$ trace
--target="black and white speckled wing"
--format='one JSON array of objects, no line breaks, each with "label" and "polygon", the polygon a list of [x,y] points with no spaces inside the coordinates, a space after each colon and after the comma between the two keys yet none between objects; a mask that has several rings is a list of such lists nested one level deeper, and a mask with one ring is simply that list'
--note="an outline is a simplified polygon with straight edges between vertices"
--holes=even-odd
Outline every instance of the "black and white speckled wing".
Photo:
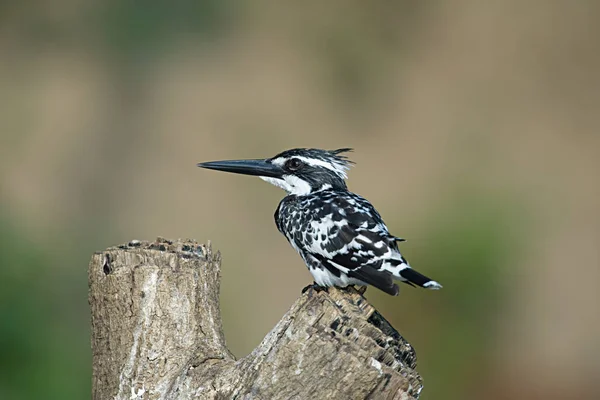
[{"label": "black and white speckled wing", "polygon": [[284,212],[279,212],[278,227],[291,243],[300,253],[307,262],[315,258],[330,272],[338,275],[343,274],[354,280],[370,284],[392,295],[398,294],[398,287],[393,283],[394,278],[403,279],[398,271],[409,266],[397,249],[396,238],[390,234],[379,214],[367,200],[350,192],[325,192],[299,199]]}]

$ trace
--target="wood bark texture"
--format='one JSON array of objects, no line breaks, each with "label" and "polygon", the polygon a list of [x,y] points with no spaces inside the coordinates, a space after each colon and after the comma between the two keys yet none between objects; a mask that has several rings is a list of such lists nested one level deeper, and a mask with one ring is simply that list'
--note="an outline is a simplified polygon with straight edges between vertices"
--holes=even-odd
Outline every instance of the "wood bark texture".
[{"label": "wood bark texture", "polygon": [[92,399],[417,399],[422,387],[421,378],[415,370],[416,358],[414,350],[382,316],[353,288],[322,291],[306,290],[254,351],[237,361],[226,346],[220,317],[219,296],[221,256],[206,246],[190,240],[172,241],[160,238],[153,242],[135,241],[94,254],[89,267],[89,301],[91,309],[93,365]]}]

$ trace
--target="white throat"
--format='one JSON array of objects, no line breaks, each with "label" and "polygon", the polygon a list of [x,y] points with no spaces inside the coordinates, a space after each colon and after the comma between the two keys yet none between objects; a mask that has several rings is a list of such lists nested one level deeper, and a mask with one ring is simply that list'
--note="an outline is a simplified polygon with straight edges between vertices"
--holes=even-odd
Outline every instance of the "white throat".
[{"label": "white throat", "polygon": [[296,195],[305,195],[310,194],[312,189],[309,183],[293,175],[284,175],[282,179],[269,177],[260,176],[261,179],[265,181],[283,189],[289,194]]}]

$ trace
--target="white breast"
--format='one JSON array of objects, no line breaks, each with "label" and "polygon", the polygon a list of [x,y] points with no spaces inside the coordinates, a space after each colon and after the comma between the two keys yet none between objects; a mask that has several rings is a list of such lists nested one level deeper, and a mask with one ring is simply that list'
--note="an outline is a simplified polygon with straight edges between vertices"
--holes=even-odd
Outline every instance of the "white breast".
[{"label": "white breast", "polygon": [[308,266],[309,270],[313,277],[315,282],[320,286],[331,287],[329,286],[345,287],[349,285],[365,285],[365,283],[356,279],[348,277],[347,275],[343,273],[338,277],[334,275],[325,268],[315,268]]}]

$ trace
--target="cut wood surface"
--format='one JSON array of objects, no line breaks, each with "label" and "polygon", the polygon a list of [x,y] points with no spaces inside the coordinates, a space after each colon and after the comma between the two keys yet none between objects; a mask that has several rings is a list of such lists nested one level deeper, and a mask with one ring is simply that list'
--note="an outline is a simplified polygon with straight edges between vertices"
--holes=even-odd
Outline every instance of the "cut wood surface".
[{"label": "cut wood surface", "polygon": [[326,291],[306,290],[253,352],[238,360],[227,349],[220,316],[219,295],[221,256],[208,246],[189,240],[172,241],[160,238],[153,242],[135,241],[94,254],[89,267],[89,301],[91,309],[93,368],[93,399],[410,399],[417,398],[422,388],[421,378],[415,370],[416,358],[414,350],[357,290],[330,288]]}]

